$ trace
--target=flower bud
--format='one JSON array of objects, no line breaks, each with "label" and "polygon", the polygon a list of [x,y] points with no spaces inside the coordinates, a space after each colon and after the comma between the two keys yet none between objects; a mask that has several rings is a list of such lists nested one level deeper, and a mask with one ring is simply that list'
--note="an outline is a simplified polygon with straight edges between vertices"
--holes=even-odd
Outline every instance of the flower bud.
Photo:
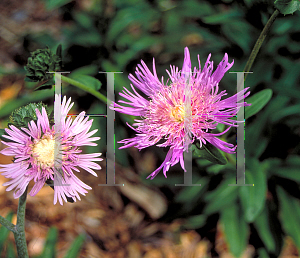
[{"label": "flower bud", "polygon": [[50,79],[53,78],[53,74],[47,72],[52,72],[60,70],[61,57],[56,54],[53,54],[49,48],[48,47],[44,49],[39,49],[33,52],[31,52],[31,57],[28,58],[28,61],[27,66],[24,67],[27,72],[26,75],[27,79],[30,81],[36,82],[41,81],[45,81]]},{"label": "flower bud", "polygon": [[37,117],[36,110],[37,109],[41,112],[43,106],[46,109],[49,117],[49,112],[47,109],[47,106],[41,102],[39,103],[30,103],[27,105],[19,108],[12,112],[12,113],[9,118],[9,125],[13,125],[17,127],[18,128],[23,128],[21,127],[28,128],[28,123],[33,120],[33,121],[37,121]]}]

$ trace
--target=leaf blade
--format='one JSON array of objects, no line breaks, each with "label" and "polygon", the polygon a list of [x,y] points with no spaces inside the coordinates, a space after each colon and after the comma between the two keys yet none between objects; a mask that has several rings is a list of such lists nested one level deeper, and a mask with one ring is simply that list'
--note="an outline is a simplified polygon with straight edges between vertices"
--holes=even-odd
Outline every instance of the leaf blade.
[{"label": "leaf blade", "polygon": [[251,103],[251,106],[246,106],[245,109],[245,119],[247,119],[252,116],[259,112],[269,101],[271,98],[273,93],[271,89],[266,89],[259,92],[248,98],[247,99],[247,103]]}]

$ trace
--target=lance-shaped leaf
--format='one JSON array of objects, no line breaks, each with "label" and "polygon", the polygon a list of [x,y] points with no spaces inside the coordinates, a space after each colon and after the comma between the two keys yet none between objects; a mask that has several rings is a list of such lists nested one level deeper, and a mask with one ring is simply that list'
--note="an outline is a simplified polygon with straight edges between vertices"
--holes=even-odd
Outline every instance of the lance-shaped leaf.
[{"label": "lance-shaped leaf", "polygon": [[[1,255],[4,244],[6,241],[8,237],[10,231],[6,227],[2,226],[0,228],[0,253]],[[13,214],[11,211],[6,217],[7,220],[11,222],[12,220]]]},{"label": "lance-shaped leaf", "polygon": [[295,244],[298,248],[299,251],[300,249],[300,223],[299,219],[300,215],[300,205],[299,200],[291,196],[284,190],[280,187],[278,187],[277,190],[278,195],[280,202],[280,216],[284,231],[285,231],[287,235],[291,236]]},{"label": "lance-shaped leaf", "polygon": [[239,208],[237,205],[232,205],[229,207],[227,207],[221,211],[221,221],[223,225],[227,243],[228,243],[231,253],[236,257],[240,257],[242,253],[246,248],[249,229],[246,222],[245,221],[243,216],[241,216]]},{"label": "lance-shaped leaf", "polygon": [[193,145],[192,147],[193,153],[193,157],[198,158],[203,158],[208,160],[216,164],[225,165],[227,164],[227,160],[222,151],[221,151],[217,148],[208,142],[207,141],[205,145],[203,144],[201,148],[198,148],[197,145]]},{"label": "lance-shaped leaf", "polygon": [[83,234],[81,234],[74,240],[70,248],[67,252],[64,258],[74,258],[79,257],[79,254],[82,247],[84,243],[86,236]]},{"label": "lance-shaped leaf", "polygon": [[270,89],[266,89],[259,92],[248,98],[247,99],[247,103],[251,103],[251,106],[246,106],[245,109],[245,119],[247,119],[252,116],[259,112],[264,106],[268,103],[272,96],[272,90]]}]

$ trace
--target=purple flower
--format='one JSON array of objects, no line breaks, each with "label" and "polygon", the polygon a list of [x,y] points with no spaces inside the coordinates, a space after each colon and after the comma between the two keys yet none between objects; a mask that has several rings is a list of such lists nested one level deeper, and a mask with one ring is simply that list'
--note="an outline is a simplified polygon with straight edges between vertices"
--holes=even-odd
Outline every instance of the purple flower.
[{"label": "purple flower", "polygon": [[[184,171],[183,152],[187,150],[186,137],[186,132],[191,136],[189,143],[194,143],[197,139],[200,143],[200,147],[208,142],[225,152],[230,153],[234,153],[236,146],[221,140],[217,137],[227,132],[232,126],[237,127],[237,121],[230,119],[237,114],[240,107],[247,105],[245,102],[237,103],[251,93],[247,92],[247,88],[228,98],[221,100],[221,98],[227,94],[225,90],[218,93],[219,87],[219,83],[226,71],[232,67],[233,63],[228,63],[228,57],[227,53],[213,73],[213,63],[210,59],[210,54],[201,72],[200,58],[198,54],[199,70],[195,66],[192,73],[190,55],[187,46],[184,52],[185,56],[181,72],[177,67],[171,65],[171,70],[167,72],[170,78],[170,85],[164,84],[163,80],[159,80],[156,73],[155,64],[153,58],[153,74],[142,60],[136,71],[136,78],[130,73],[129,78],[133,84],[131,86],[133,93],[125,88],[120,95],[128,101],[121,100],[117,102],[129,105],[125,106],[115,103],[110,107],[113,109],[122,113],[135,116],[140,116],[130,128],[137,132],[136,136],[132,138],[123,140],[119,142],[125,144],[120,148],[127,148],[132,146],[141,149],[154,145],[161,147],[169,147],[169,150],[163,163],[152,173],[148,177],[154,178],[162,168],[165,176],[170,167],[180,162],[181,166]],[[228,126],[226,130],[221,133],[212,133],[211,130],[216,128],[219,122]],[[147,96],[146,99],[137,92],[134,86]],[[186,105],[187,98],[190,104]]]},{"label": "purple flower", "polygon": [[93,161],[102,161],[99,157],[102,153],[81,154],[80,146],[86,145],[95,146],[98,144],[92,142],[99,140],[99,137],[90,137],[95,134],[97,130],[89,131],[93,121],[82,112],[72,121],[71,117],[65,119],[73,104],[70,97],[67,102],[64,96],[62,104],[60,104],[61,95],[55,95],[54,113],[60,114],[59,125],[55,125],[51,126],[44,106],[41,113],[36,108],[37,121],[28,123],[28,128],[18,128],[11,124],[10,129],[5,129],[7,135],[2,135],[10,141],[7,142],[1,141],[9,147],[2,150],[1,153],[8,156],[14,156],[14,162],[10,164],[0,164],[2,175],[11,180],[2,185],[8,186],[7,191],[14,189],[14,198],[20,197],[24,192],[30,181],[34,180],[34,185],[29,194],[34,197],[44,185],[46,180],[50,179],[54,181],[54,205],[59,200],[59,204],[63,205],[63,199],[67,201],[66,196],[76,201],[76,197],[80,201],[79,193],[83,195],[91,188],[76,177],[74,171],[79,172],[79,167],[91,173],[92,175],[97,176],[93,169],[101,170],[101,167]]}]

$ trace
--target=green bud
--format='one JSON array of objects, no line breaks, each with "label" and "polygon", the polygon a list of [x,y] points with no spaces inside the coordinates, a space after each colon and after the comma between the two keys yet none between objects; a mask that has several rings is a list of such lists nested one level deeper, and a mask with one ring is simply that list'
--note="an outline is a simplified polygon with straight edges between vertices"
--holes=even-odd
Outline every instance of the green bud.
[{"label": "green bud", "polygon": [[61,57],[56,54],[53,54],[49,48],[48,47],[45,49],[39,49],[33,52],[31,52],[31,57],[28,58],[28,61],[27,66],[24,67],[27,72],[26,74],[27,80],[35,82],[49,80],[53,78],[53,74],[51,73],[46,73],[48,72],[52,72],[60,70]]},{"label": "green bud", "polygon": [[45,107],[47,114],[50,119],[50,123],[54,122],[53,121],[53,115],[48,109],[46,105],[41,102],[39,103],[30,103],[27,105],[19,108],[12,112],[12,113],[9,118],[9,125],[13,125],[17,127],[18,128],[25,127],[23,128],[28,128],[28,123],[32,120],[36,122],[37,120],[36,109],[38,109],[41,113],[42,111],[42,107]]}]

